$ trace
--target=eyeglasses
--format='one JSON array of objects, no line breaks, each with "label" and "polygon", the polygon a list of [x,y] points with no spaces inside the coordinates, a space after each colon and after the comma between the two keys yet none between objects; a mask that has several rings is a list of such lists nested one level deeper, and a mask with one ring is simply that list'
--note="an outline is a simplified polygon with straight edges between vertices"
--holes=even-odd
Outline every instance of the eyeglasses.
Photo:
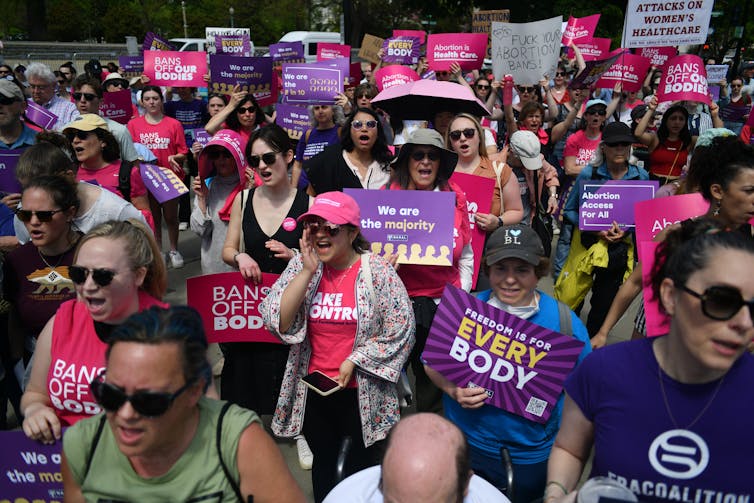
[{"label": "eyeglasses", "polygon": [[109,285],[113,280],[117,272],[112,270],[103,268],[89,269],[81,266],[71,265],[68,269],[70,279],[74,283],[80,285],[85,283],[90,273],[95,284],[103,288]]},{"label": "eyeglasses", "polygon": [[525,87],[517,86],[517,90],[521,93],[532,93],[535,91],[535,87]]},{"label": "eyeglasses", "polygon": [[236,110],[239,115],[242,115],[246,113],[255,113],[256,111],[256,107],[252,105],[253,106],[244,107],[240,107]]},{"label": "eyeglasses", "polygon": [[321,229],[331,237],[334,237],[338,235],[342,229],[343,226],[314,220],[312,220],[303,222],[304,228],[308,229],[310,235],[319,233]]},{"label": "eyeglasses", "polygon": [[92,131],[86,131],[77,130],[73,131],[69,131],[65,133],[65,135],[69,142],[73,142],[77,138],[82,141],[87,139],[91,132]]},{"label": "eyeglasses", "polygon": [[594,115],[606,116],[606,109],[601,109],[599,110],[588,110],[584,113]]},{"label": "eyeglasses", "polygon": [[53,210],[36,211],[30,210],[18,209],[14,211],[16,215],[22,222],[27,223],[31,221],[32,216],[36,216],[39,221],[45,223],[50,222],[55,214],[64,211],[63,209]]},{"label": "eyeglasses", "polygon": [[488,85],[477,84],[476,87],[477,89],[482,90],[486,90],[490,89],[490,87],[492,86]]},{"label": "eyeglasses", "polygon": [[411,153],[411,157],[414,161],[421,162],[426,158],[433,162],[440,160],[440,153],[435,150],[430,150],[426,151],[422,150],[415,150]]},{"label": "eyeglasses", "polygon": [[96,99],[97,97],[96,95],[91,93],[75,92],[73,95],[75,101],[80,101],[83,97],[86,101],[90,101],[90,102]]},{"label": "eyeglasses", "polygon": [[12,97],[10,98],[3,95],[0,95],[0,105],[7,106],[13,104],[14,102],[21,101],[14,98]]},{"label": "eyeglasses", "polygon": [[274,164],[276,160],[277,152],[268,152],[261,155],[253,155],[249,156],[248,161],[251,167],[256,168],[260,167],[260,160],[264,162],[267,166]]},{"label": "eyeglasses", "polygon": [[605,143],[605,145],[612,148],[619,147],[624,147],[622,148],[628,147],[632,144],[628,142],[617,142],[615,143]]},{"label": "eyeglasses", "polygon": [[450,139],[454,141],[458,141],[461,137],[462,133],[466,139],[471,139],[475,137],[476,131],[474,128],[468,128],[461,130],[455,130],[450,132],[449,135]]},{"label": "eyeglasses", "polygon": [[738,289],[728,286],[713,286],[708,288],[701,294],[690,289],[683,284],[680,288],[687,293],[701,300],[701,304],[702,312],[708,317],[714,320],[724,321],[733,318],[743,306],[747,306],[751,316],[754,320],[754,300],[745,301],[742,297],[741,293]]},{"label": "eyeglasses", "polygon": [[[223,148],[219,148],[217,149],[209,150],[207,153],[208,159],[215,160],[221,157],[228,159],[230,159],[234,156],[227,150]],[[273,160],[274,163],[274,157]],[[257,164],[258,166],[258,161]]]},{"label": "eyeglasses", "polygon": [[351,125],[354,130],[359,130],[365,127],[368,129],[375,129],[377,126],[377,120],[370,120],[364,121],[354,120]]},{"label": "eyeglasses", "polygon": [[193,385],[196,379],[190,381],[173,393],[167,392],[145,391],[138,391],[128,396],[121,388],[104,381],[104,374],[100,374],[90,384],[91,391],[97,402],[108,412],[116,412],[128,401],[136,412],[142,416],[152,418],[161,416],[167,412],[176,398]]}]

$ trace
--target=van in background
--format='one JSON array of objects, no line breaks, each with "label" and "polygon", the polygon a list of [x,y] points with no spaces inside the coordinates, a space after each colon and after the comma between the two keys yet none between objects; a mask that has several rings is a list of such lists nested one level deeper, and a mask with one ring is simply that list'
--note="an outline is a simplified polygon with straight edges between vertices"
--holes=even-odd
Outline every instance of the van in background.
[{"label": "van in background", "polygon": [[173,38],[168,41],[175,47],[176,51],[206,51],[207,42],[206,38]]},{"label": "van in background", "polygon": [[321,42],[326,43],[342,43],[341,34],[336,32],[293,31],[285,34],[278,42],[302,42],[307,63],[316,62],[317,56],[317,43]]}]

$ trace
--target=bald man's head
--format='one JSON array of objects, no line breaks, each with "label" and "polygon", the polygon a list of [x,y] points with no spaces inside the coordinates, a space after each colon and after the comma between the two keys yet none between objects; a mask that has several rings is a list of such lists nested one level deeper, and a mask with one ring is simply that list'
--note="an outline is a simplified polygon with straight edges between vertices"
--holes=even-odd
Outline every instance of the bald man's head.
[{"label": "bald man's head", "polygon": [[429,413],[422,413],[409,416],[398,423],[390,433],[382,465],[382,479],[381,486],[385,503],[427,503],[431,502],[454,503],[461,503],[466,495],[471,474],[468,447],[463,433],[452,423],[438,415]]}]

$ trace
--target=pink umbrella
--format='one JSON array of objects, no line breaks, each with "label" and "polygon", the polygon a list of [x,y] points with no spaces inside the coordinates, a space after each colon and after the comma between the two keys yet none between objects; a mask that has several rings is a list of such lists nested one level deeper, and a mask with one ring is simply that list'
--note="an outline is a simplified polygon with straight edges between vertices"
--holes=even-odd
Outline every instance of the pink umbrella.
[{"label": "pink umbrella", "polygon": [[412,82],[390,87],[379,93],[372,101],[375,107],[380,108],[392,116],[401,119],[413,119],[432,120],[436,113],[446,111],[456,114],[464,112],[479,117],[491,115],[489,111],[470,89],[460,84],[450,82],[429,80],[419,80]]}]

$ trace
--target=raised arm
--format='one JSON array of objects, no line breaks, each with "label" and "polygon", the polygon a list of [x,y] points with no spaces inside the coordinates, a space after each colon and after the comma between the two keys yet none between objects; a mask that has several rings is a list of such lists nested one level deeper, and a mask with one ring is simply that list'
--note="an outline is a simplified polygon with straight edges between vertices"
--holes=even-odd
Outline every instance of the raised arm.
[{"label": "raised arm", "polygon": [[659,141],[656,135],[647,131],[650,120],[652,120],[658,104],[657,96],[652,96],[646,112],[637,126],[634,134],[641,143],[649,147],[649,151],[653,151],[657,146]]},{"label": "raised arm", "polygon": [[572,108],[564,120],[554,125],[550,132],[550,142],[555,143],[562,139],[567,133],[580,111],[582,98],[580,96],[571,96],[571,102]]},{"label": "raised arm", "polygon": [[614,86],[611,100],[608,104],[606,108],[606,116],[609,117],[613,115],[613,114],[618,108],[622,99],[622,82],[617,82]]},{"label": "raised arm", "polygon": [[225,123],[228,117],[235,111],[236,107],[240,104],[247,94],[248,93],[241,91],[241,87],[238,83],[233,89],[229,102],[224,108],[209,120],[204,129],[211,135],[216,134],[222,127],[223,123]]}]

